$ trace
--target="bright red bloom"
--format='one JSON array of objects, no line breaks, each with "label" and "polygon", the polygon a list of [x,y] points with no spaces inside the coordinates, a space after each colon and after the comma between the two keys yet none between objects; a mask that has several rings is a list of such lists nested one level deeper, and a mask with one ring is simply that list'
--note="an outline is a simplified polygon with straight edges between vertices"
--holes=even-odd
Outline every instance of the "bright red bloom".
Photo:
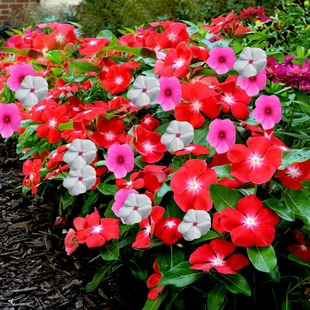
[{"label": "bright red bloom", "polygon": [[293,232],[295,236],[299,243],[300,244],[295,244],[291,245],[287,248],[291,253],[299,258],[304,260],[310,262],[310,250],[307,246],[306,240],[305,239],[305,235],[301,232],[297,230],[293,230],[292,232]]},{"label": "bright red bloom", "polygon": [[200,82],[193,83],[182,83],[182,98],[190,103],[184,102],[179,103],[175,108],[175,118],[179,121],[186,121],[192,124],[195,129],[204,125],[205,119],[201,112],[202,112],[208,117],[212,119],[218,116],[221,112],[217,102],[218,101],[215,97],[217,94],[217,92],[206,85]]},{"label": "bright red bloom", "polygon": [[103,48],[109,44],[110,40],[102,38],[103,39],[91,38],[85,38],[81,44],[81,47],[79,51],[81,55],[91,55],[102,50]]},{"label": "bright red bloom", "polygon": [[43,139],[46,138],[48,139],[49,143],[54,143],[58,142],[61,138],[61,134],[59,130],[57,128],[60,123],[64,123],[69,122],[69,118],[67,115],[67,111],[65,107],[61,106],[58,107],[54,109],[50,108],[47,108],[42,114],[42,121],[45,122],[37,127],[36,131],[39,137]]},{"label": "bright red bloom", "polygon": [[[115,219],[109,218],[100,219],[99,211],[95,210],[95,212],[91,213],[86,221],[85,228],[80,230],[76,232],[76,238],[79,243],[85,243],[89,247],[97,247],[102,246],[105,242],[119,237],[119,220]],[[77,219],[74,220],[77,221]]]},{"label": "bright red bloom", "polygon": [[153,32],[149,34],[145,41],[145,46],[150,48],[154,48],[157,51],[159,51],[168,47],[169,43],[168,37],[161,33]]},{"label": "bright red bloom", "polygon": [[230,232],[233,243],[240,246],[249,247],[253,246],[262,247],[266,247],[271,244],[275,236],[275,227],[279,221],[279,217],[273,210],[263,207],[263,203],[255,195],[251,194],[251,195],[246,196],[239,201],[236,209],[230,208],[224,209],[220,214],[221,224],[224,230]]},{"label": "bright red bloom", "polygon": [[159,121],[152,116],[149,113],[141,120],[140,125],[142,126],[146,129],[150,131],[154,131],[155,129],[159,127]]},{"label": "bright red bloom", "polygon": [[209,150],[205,147],[201,145],[197,144],[191,144],[187,146],[182,150],[175,152],[176,155],[183,155],[192,153],[196,156],[202,155],[206,155],[210,154]]},{"label": "bright red bloom", "polygon": [[238,270],[249,264],[248,259],[243,255],[238,253],[231,255],[228,259],[223,260],[234,251],[236,246],[234,244],[222,239],[218,238],[211,240],[210,244],[206,244],[196,249],[190,256],[189,261],[192,265],[191,269],[202,270],[206,272],[209,272],[211,268],[215,268],[219,272],[223,274],[237,274],[236,270]]},{"label": "bright red bloom", "polygon": [[147,287],[149,288],[153,288],[149,291],[148,295],[148,299],[154,300],[157,299],[159,294],[161,293],[165,286],[157,286],[158,283],[162,277],[156,260],[155,260],[153,264],[153,268],[155,272],[156,273],[151,274],[147,280]]},{"label": "bright red bloom", "polygon": [[167,177],[171,170],[165,166],[152,165],[148,165],[144,167],[143,175],[144,183],[145,190],[149,192],[155,193],[155,191],[160,189],[161,185],[166,181]]},{"label": "bright red bloom", "polygon": [[[143,179],[138,176],[140,176],[140,172],[135,172],[130,175],[130,179],[129,181],[124,179],[116,179],[116,181],[115,182],[119,189],[124,189],[129,190],[134,188],[137,189],[144,187],[144,181]],[[138,178],[138,179],[135,178],[139,177]]]},{"label": "bright red bloom", "polygon": [[33,194],[36,194],[37,190],[36,184],[40,183],[40,169],[43,167],[41,166],[42,162],[41,159],[37,159],[33,160],[28,159],[27,161],[23,163],[23,172],[25,176],[24,180],[23,181],[23,186],[27,186],[31,189]]},{"label": "bright red bloom", "polygon": [[171,181],[171,187],[174,193],[174,200],[183,211],[186,212],[190,209],[202,210],[209,211],[212,207],[213,203],[210,197],[209,190],[208,188],[210,184],[217,184],[217,175],[215,171],[207,167],[207,163],[205,161],[198,159],[192,159],[194,160],[189,160],[178,170],[173,174]]},{"label": "bright red bloom", "polygon": [[163,242],[165,244],[170,245],[174,243],[183,235],[179,233],[177,228],[182,221],[182,220],[179,219],[174,217],[168,217],[156,225],[154,233],[156,237],[160,238]]},{"label": "bright red bloom", "polygon": [[154,163],[160,160],[163,156],[166,149],[165,145],[160,142],[161,136],[160,134],[146,130],[145,128],[140,125],[136,127],[134,134],[136,139],[132,143],[136,150],[142,155],[142,161],[149,163]]},{"label": "bright red bloom", "polygon": [[125,143],[126,139],[126,134],[121,132],[125,131],[124,130],[124,123],[122,119],[115,117],[114,117],[110,119],[102,118],[97,122],[97,131],[94,131],[89,137],[96,145],[101,146],[108,149],[109,147],[115,143],[119,143],[121,144]]},{"label": "bright red bloom", "polygon": [[168,39],[170,49],[171,48],[175,48],[180,42],[184,42],[187,43],[189,39],[189,35],[186,29],[188,28],[188,26],[182,23],[174,22],[169,25],[169,27],[161,34],[164,34]]},{"label": "bright red bloom", "polygon": [[252,8],[250,7],[246,9],[243,9],[243,13],[242,11],[239,15],[240,20],[241,19],[254,18],[258,18],[266,16],[265,15],[265,8],[261,8],[260,6],[258,7],[254,7]]},{"label": "bright red bloom", "polygon": [[217,230],[220,234],[221,233],[225,231],[222,226],[221,223],[220,218],[220,214],[221,213],[217,212],[215,213],[214,214],[212,220],[212,228]]},{"label": "bright red bloom", "polygon": [[282,156],[281,151],[277,146],[272,146],[268,138],[264,137],[255,137],[247,140],[247,147],[241,144],[237,144],[230,148],[227,153],[228,159],[232,162],[231,171],[232,175],[244,182],[252,182],[257,184],[261,184],[269,181],[282,162]]}]

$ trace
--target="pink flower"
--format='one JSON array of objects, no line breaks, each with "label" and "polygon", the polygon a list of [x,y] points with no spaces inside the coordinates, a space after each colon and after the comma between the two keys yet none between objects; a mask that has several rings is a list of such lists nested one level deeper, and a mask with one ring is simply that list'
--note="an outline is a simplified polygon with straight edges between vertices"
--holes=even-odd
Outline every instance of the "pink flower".
[{"label": "pink flower", "polygon": [[166,111],[173,110],[175,106],[181,102],[182,94],[182,90],[181,85],[179,79],[173,76],[171,77],[162,77],[159,79],[160,87],[160,94],[157,98],[156,101],[158,103],[162,106],[163,110]]},{"label": "pink flower", "polygon": [[243,78],[239,76],[237,80],[237,81],[241,88],[245,90],[246,91],[248,96],[254,96],[258,94],[260,90],[262,90],[265,88],[266,84],[266,73],[264,69],[263,71],[254,76],[250,77],[251,78],[243,79]]},{"label": "pink flower", "polygon": [[229,148],[233,146],[235,143],[236,138],[235,129],[233,122],[227,119],[226,120],[216,119],[211,122],[211,123],[209,127],[209,132],[207,136],[207,140],[211,146],[215,147],[217,153],[220,154],[227,152]]},{"label": "pink flower", "polygon": [[12,136],[12,134],[16,131],[18,131],[21,123],[21,118],[19,110],[19,108],[13,103],[10,104],[0,103],[0,133],[3,138],[6,138]]},{"label": "pink flower", "polygon": [[79,243],[74,241],[76,231],[74,229],[70,228],[65,238],[65,251],[66,251],[68,256],[72,254],[77,248],[79,245]]},{"label": "pink flower", "polygon": [[255,103],[256,107],[253,112],[253,116],[257,122],[261,123],[264,130],[267,130],[273,128],[275,124],[280,122],[282,117],[282,106],[280,101],[278,97],[274,95],[269,96],[265,95],[261,95],[256,101]]},{"label": "pink flower", "polygon": [[217,74],[223,74],[227,73],[231,68],[232,70],[236,59],[235,54],[232,48],[228,47],[223,47],[215,46],[210,52],[210,56],[207,61],[207,63],[209,67],[215,70]]},{"label": "pink flower", "polygon": [[133,193],[136,194],[140,194],[135,190],[134,189],[128,190],[124,189],[120,189],[115,195],[115,201],[112,207],[112,211],[116,214],[115,215],[119,217],[119,209],[123,206],[125,201],[128,196],[128,195]]},{"label": "pink flower", "polygon": [[133,151],[129,145],[125,144],[121,145],[117,143],[114,143],[108,150],[108,155],[105,162],[107,168],[112,172],[113,172],[116,178],[122,178],[126,176],[128,172],[132,171],[134,167],[134,155]]},{"label": "pink flower", "polygon": [[17,91],[26,76],[30,75],[31,76],[36,76],[35,71],[31,64],[25,64],[15,63],[11,69],[10,72],[10,76],[7,81],[7,84],[12,91]]}]

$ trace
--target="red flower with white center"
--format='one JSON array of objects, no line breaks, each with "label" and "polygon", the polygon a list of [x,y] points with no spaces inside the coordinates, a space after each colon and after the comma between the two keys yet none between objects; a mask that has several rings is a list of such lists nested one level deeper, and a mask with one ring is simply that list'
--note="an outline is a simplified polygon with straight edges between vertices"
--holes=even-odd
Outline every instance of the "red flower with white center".
[{"label": "red flower with white center", "polygon": [[123,35],[117,42],[117,44],[123,46],[136,47],[143,46],[143,44],[142,43],[137,41],[134,33],[130,33]]},{"label": "red flower with white center", "polygon": [[109,44],[110,40],[104,38],[100,39],[94,38],[85,38],[81,44],[80,50],[79,51],[81,55],[91,55],[102,50],[103,48]]},{"label": "red flower with white center", "polygon": [[302,186],[301,182],[303,182],[309,179],[310,179],[310,159],[308,160],[300,163],[296,163],[290,166],[283,170],[279,170],[277,174],[277,175],[274,176],[280,178],[280,180],[281,184],[289,188],[294,189],[301,190]]},{"label": "red flower with white center", "polygon": [[135,140],[132,141],[132,143],[135,148],[142,155],[142,161],[149,163],[154,163],[160,160],[163,156],[166,149],[165,145],[160,142],[161,136],[160,134],[146,130],[145,128],[139,125],[134,131]]},{"label": "red flower with white center", "polygon": [[157,75],[169,77],[174,76],[178,78],[184,77],[188,74],[189,70],[189,65],[191,61],[192,57],[192,51],[187,47],[185,42],[180,42],[175,50],[174,48],[169,49],[165,57],[165,61],[159,60],[156,61],[154,69],[155,75]]},{"label": "red flower with white center", "polygon": [[192,153],[196,156],[202,155],[206,155],[210,154],[209,150],[205,147],[201,145],[197,144],[191,144],[187,146],[182,150],[175,152],[176,155],[183,155]]},{"label": "red flower with white center", "polygon": [[166,285],[161,286],[157,286],[158,283],[162,277],[156,260],[155,260],[153,264],[153,268],[155,272],[156,273],[151,274],[147,280],[147,287],[149,288],[153,288],[149,291],[148,295],[148,299],[154,300],[158,298],[158,296],[163,290],[165,286]]},{"label": "red flower with white center", "polygon": [[209,185],[218,183],[217,180],[217,175],[215,171],[207,167],[207,163],[205,161],[198,159],[192,159],[194,160],[189,160],[178,170],[173,174],[171,181],[171,187],[174,193],[174,200],[183,211],[186,212],[190,209],[202,210],[209,211],[212,207],[213,204],[208,189]]},{"label": "red flower with white center", "polygon": [[168,39],[170,49],[171,48],[175,48],[180,42],[185,42],[187,45],[187,43],[189,40],[189,35],[186,29],[188,28],[188,26],[182,23],[174,22],[170,24],[168,29],[167,29],[161,34],[164,34]]},{"label": "red flower with white center", "polygon": [[155,129],[159,127],[159,121],[152,116],[149,113],[141,120],[140,125],[142,126],[146,129],[150,131],[154,131]]},{"label": "red flower with white center", "polygon": [[227,113],[231,108],[231,113],[237,118],[244,120],[249,116],[249,110],[247,106],[250,103],[251,99],[243,89],[236,85],[237,80],[238,76],[229,76],[226,81],[217,85],[216,88],[221,90],[224,94],[220,96],[220,101],[218,102],[222,107],[224,112]]},{"label": "red flower with white center", "polygon": [[40,169],[43,167],[41,166],[42,162],[41,159],[37,159],[33,160],[28,159],[27,161],[23,163],[23,172],[25,176],[24,180],[23,181],[23,186],[26,186],[31,189],[32,193],[36,195],[37,189],[36,184],[40,183]]},{"label": "red flower with white center", "polygon": [[163,49],[166,49],[169,45],[169,41],[167,36],[162,33],[153,32],[149,34],[145,41],[145,46],[149,48],[153,48],[157,51],[159,51]]},{"label": "red flower with white center", "polygon": [[299,244],[295,244],[288,246],[287,250],[291,252],[291,253],[299,258],[304,260],[310,262],[310,250],[307,246],[306,240],[305,239],[305,235],[301,232],[297,230],[293,230],[292,232],[293,232],[297,240],[298,240]]},{"label": "red flower with white center", "polygon": [[59,78],[55,81],[58,87],[52,88],[51,91],[52,95],[53,98],[57,98],[59,95],[63,94],[67,96],[69,92],[70,93],[74,93],[78,91],[78,88],[76,84],[71,84],[67,83],[63,80]]},{"label": "red flower with white center", "polygon": [[175,108],[175,118],[179,121],[186,121],[190,123],[195,129],[204,125],[205,119],[201,112],[202,112],[208,117],[212,119],[218,116],[221,112],[216,99],[217,92],[206,85],[200,82],[193,83],[182,83],[182,97],[186,102],[182,102],[178,104]]},{"label": "red flower with white center", "polygon": [[75,122],[80,122],[85,120],[89,121],[92,120],[101,115],[105,115],[107,111],[107,105],[105,102],[101,101],[94,101],[94,104],[86,104],[85,107],[84,111],[81,112],[76,115],[72,120]]},{"label": "red flower with white center", "polygon": [[273,210],[263,207],[263,203],[255,195],[251,194],[251,195],[246,196],[239,201],[236,209],[230,208],[224,209],[220,214],[220,221],[224,230],[230,233],[233,243],[239,246],[248,247],[254,246],[261,247],[266,247],[271,244],[275,236],[275,227],[279,221],[279,217]]},{"label": "red flower with white center", "polygon": [[126,134],[121,132],[125,131],[124,130],[124,123],[122,119],[115,117],[114,117],[110,119],[102,118],[97,122],[97,131],[94,131],[89,137],[96,145],[101,146],[108,149],[109,147],[115,143],[119,143],[122,144],[126,142]]},{"label": "red flower with white center", "polygon": [[68,100],[70,104],[66,103],[63,105],[66,107],[68,114],[70,117],[71,118],[75,116],[79,113],[86,110],[84,102],[79,100],[74,96],[70,96],[69,98],[68,96]]},{"label": "red flower with white center", "polygon": [[157,224],[162,220],[165,210],[163,207],[157,206],[153,206],[152,209],[150,216],[150,220],[147,218],[143,220],[139,223],[140,228],[144,229],[138,233],[135,239],[135,241],[132,245],[133,248],[137,248],[144,249],[149,247],[151,243],[151,241],[150,237],[152,237],[154,232],[154,230]]},{"label": "red flower with white center", "polygon": [[67,115],[67,111],[65,107],[61,106],[58,107],[54,109],[49,108],[45,109],[42,115],[42,120],[44,123],[38,126],[36,130],[37,133],[39,137],[43,139],[47,138],[50,144],[58,142],[61,138],[61,134],[59,130],[57,128],[60,123],[64,123],[69,122],[69,118]]},{"label": "red flower with white center", "polygon": [[264,137],[255,137],[247,140],[247,147],[241,144],[237,144],[230,148],[227,153],[228,159],[232,162],[231,173],[234,177],[239,179],[244,182],[252,182],[258,184],[264,183],[270,180],[282,162],[282,156],[281,151],[277,146],[272,146],[268,138]]},{"label": "red flower with white center", "polygon": [[74,30],[75,32],[75,27],[71,25],[65,24],[59,24],[57,27],[49,36],[45,37],[44,41],[47,41],[49,46],[53,46],[53,49],[64,49],[70,43],[73,47],[76,42],[77,39]]},{"label": "red flower with white center", "polygon": [[42,119],[42,115],[46,108],[56,108],[59,106],[56,101],[55,101],[52,99],[46,99],[32,107],[30,111],[31,115],[31,120],[33,120],[35,122],[43,122]]},{"label": "red flower with white center", "polygon": [[50,154],[49,155],[49,159],[47,163],[46,162],[46,167],[49,169],[53,169],[57,167],[59,163],[59,162],[63,161],[63,157],[64,153],[68,150],[68,147],[66,146],[59,146],[56,151]]},{"label": "red flower with white center", "polygon": [[104,58],[100,58],[99,61],[99,67],[100,67],[102,71],[100,73],[98,77],[100,80],[104,80],[106,77],[106,75],[109,70],[109,69],[112,65],[116,65],[116,62],[110,59]]},{"label": "red flower with white center", "polygon": [[84,127],[87,125],[85,121],[83,122],[73,122],[73,128],[72,130],[70,129],[62,131],[61,137],[66,140],[70,143],[75,139],[86,139],[88,135],[89,131]]},{"label": "red flower with white center", "polygon": [[205,272],[209,272],[211,268],[215,268],[219,272],[223,274],[237,274],[236,270],[238,270],[249,264],[248,259],[244,255],[237,253],[232,255],[227,259],[225,260],[226,257],[231,254],[235,250],[236,246],[228,241],[219,238],[211,240],[210,244],[206,244],[196,249],[190,256],[189,261],[192,265],[191,269],[202,270]]},{"label": "red flower with white center", "polygon": [[115,219],[109,218],[100,219],[99,211],[95,210],[95,212],[91,213],[87,219],[85,226],[85,228],[80,230],[76,232],[76,238],[79,243],[85,243],[89,247],[97,247],[102,246],[105,242],[119,237],[119,220]]},{"label": "red flower with white center", "polygon": [[[119,189],[124,189],[129,190],[134,188],[136,189],[143,188],[144,186],[144,181],[140,176],[141,173],[139,172],[135,172],[131,174],[130,177],[129,181],[124,179],[116,179],[116,181],[115,182]],[[137,178],[138,176],[138,179],[135,178]]]},{"label": "red flower with white center", "polygon": [[183,221],[179,219],[174,217],[168,217],[156,225],[155,228],[154,233],[156,237],[160,238],[163,242],[165,244],[170,245],[174,243],[181,237],[182,237],[182,234],[178,232],[178,226]]}]

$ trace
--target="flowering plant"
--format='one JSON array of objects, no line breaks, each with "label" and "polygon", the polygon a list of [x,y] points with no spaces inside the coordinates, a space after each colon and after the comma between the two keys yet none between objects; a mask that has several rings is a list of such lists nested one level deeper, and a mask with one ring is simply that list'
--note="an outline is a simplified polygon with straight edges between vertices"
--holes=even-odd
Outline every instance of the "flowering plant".
[{"label": "flowering plant", "polygon": [[[25,158],[23,192],[44,193],[52,187],[59,195],[58,215],[67,219],[69,229],[64,241],[68,255],[94,247],[100,249],[95,259],[102,266],[85,289],[93,290],[116,269],[125,265],[151,289],[143,309],[157,309],[161,304],[171,308],[185,309],[196,303],[210,309],[222,309],[225,303],[236,302],[251,305],[255,302],[250,296],[269,296],[276,308],[280,302],[286,310],[294,293],[305,300],[302,289],[309,281],[302,268],[310,265],[308,242],[310,225],[310,168],[310,152],[308,135],[309,107],[300,96],[301,90],[293,89],[268,75],[267,64],[270,54],[263,44],[251,43],[252,30],[242,25],[233,11],[229,16],[212,19],[213,25],[198,25],[168,21],[151,23],[152,27],[123,35],[120,39],[108,30],[101,31],[96,38],[86,38],[74,26],[56,23],[39,25],[39,30],[19,36],[19,40],[10,38],[1,49],[1,92],[0,131],[5,138],[18,129],[17,152]],[[20,120],[13,115],[16,109],[20,111],[21,125],[18,130]]]}]

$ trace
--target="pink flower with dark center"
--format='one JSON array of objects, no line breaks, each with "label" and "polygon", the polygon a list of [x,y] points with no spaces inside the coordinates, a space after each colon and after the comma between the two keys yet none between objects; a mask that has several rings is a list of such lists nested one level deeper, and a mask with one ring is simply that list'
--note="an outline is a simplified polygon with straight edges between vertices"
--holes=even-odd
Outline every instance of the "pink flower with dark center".
[{"label": "pink flower with dark center", "polygon": [[217,153],[219,154],[226,153],[230,147],[232,147],[235,143],[236,138],[235,129],[233,122],[227,119],[226,120],[216,119],[211,122],[211,123],[209,127],[209,132],[207,136],[207,140],[211,146],[215,147]]},{"label": "pink flower with dark center", "polygon": [[12,134],[16,131],[18,131],[21,123],[21,118],[19,110],[19,108],[13,103],[10,104],[0,103],[0,133],[3,138],[6,138],[12,136]]},{"label": "pink flower with dark center", "polygon": [[121,145],[117,143],[114,143],[108,150],[108,155],[105,162],[107,168],[112,172],[113,172],[116,178],[122,178],[126,176],[128,172],[132,171],[134,167],[134,155],[133,151],[129,145],[125,144]]},{"label": "pink flower with dark center", "polygon": [[215,70],[217,74],[223,74],[227,73],[230,69],[233,69],[234,64],[236,60],[235,54],[232,48],[228,47],[223,47],[215,46],[210,52],[210,56],[207,61],[207,63],[209,67]]},{"label": "pink flower with dark center", "polygon": [[35,71],[31,64],[23,64],[17,63],[15,64],[14,64],[10,71],[10,76],[7,81],[7,84],[12,91],[17,91],[19,88],[25,77],[29,75],[32,76],[36,76]]},{"label": "pink flower with dark center", "polygon": [[269,96],[265,95],[262,95],[256,100],[255,105],[256,107],[253,112],[253,116],[257,122],[261,123],[264,130],[267,130],[273,128],[275,124],[280,122],[282,117],[282,106],[280,101],[278,97],[274,95]]},{"label": "pink flower with dark center", "polygon": [[164,111],[166,111],[173,110],[175,106],[181,102],[182,96],[182,90],[181,85],[179,79],[173,76],[174,77],[164,77],[164,76],[159,79],[160,87],[160,95],[157,97],[156,102],[160,104],[162,107]]},{"label": "pink flower with dark center", "polygon": [[248,96],[254,96],[258,94],[260,90],[262,90],[265,88],[266,84],[266,73],[264,69],[263,71],[254,76],[250,77],[245,79],[240,76],[238,77],[237,82],[243,90],[245,90]]}]

